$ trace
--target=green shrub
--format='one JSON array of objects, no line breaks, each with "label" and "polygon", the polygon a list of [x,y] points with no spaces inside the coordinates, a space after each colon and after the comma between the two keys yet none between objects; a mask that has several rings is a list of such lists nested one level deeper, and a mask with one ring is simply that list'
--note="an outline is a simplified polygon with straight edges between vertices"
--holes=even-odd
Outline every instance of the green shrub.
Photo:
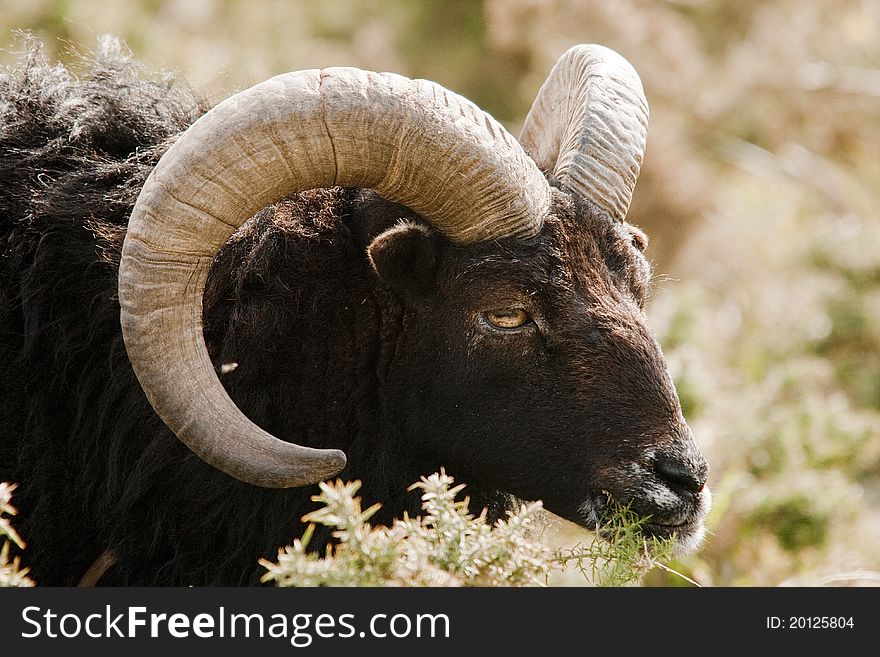
[{"label": "green shrub", "polygon": [[752,517],[751,522],[774,534],[782,547],[789,552],[797,552],[808,547],[817,547],[823,545],[827,539],[829,521],[828,512],[816,504],[815,500],[804,494],[798,493],[786,498],[768,501],[756,510]]},{"label": "green shrub", "polygon": [[645,575],[657,566],[681,578],[682,582],[697,583],[663,565],[672,559],[675,545],[674,539],[646,538],[641,528],[648,519],[638,516],[627,506],[615,506],[605,516],[595,536],[588,543],[556,550],[554,562],[562,568],[574,567],[593,585],[601,587],[627,586],[638,583]]},{"label": "green shrub", "polygon": [[[640,530],[645,520],[625,509],[617,509],[608,517],[591,544],[553,551],[542,538],[544,519],[541,503],[524,504],[493,525],[486,523],[485,512],[476,517],[469,511],[468,498],[456,499],[465,485],[453,486],[453,478],[442,472],[424,478],[410,488],[422,490],[422,517],[397,519],[391,527],[371,527],[367,521],[380,508],[377,504],[363,511],[357,493],[361,482],[320,484],[321,493],[313,498],[324,506],[304,518],[312,523],[301,539],[279,551],[277,562],[261,561],[267,571],[262,580],[282,586],[521,586],[548,585],[552,571],[575,567],[595,586],[619,586],[633,583],[672,554],[673,540],[645,539]],[[307,550],[315,524],[331,527],[337,543],[328,547],[323,557]]]},{"label": "green shrub", "polygon": [[[552,549],[545,539],[546,515],[540,502],[525,504],[492,525],[486,522],[485,511],[476,517],[469,510],[468,497],[458,498],[465,485],[453,485],[454,479],[441,471],[414,484],[410,490],[422,490],[422,515],[418,518],[402,517],[390,527],[373,527],[368,522],[380,505],[363,510],[356,494],[362,483],[320,483],[321,494],[312,498],[323,506],[304,518],[312,523],[302,537],[279,551],[277,563],[261,561],[267,571],[262,580],[284,586],[540,586],[552,585],[552,576],[571,569],[580,572],[588,583],[597,586],[622,586],[636,584],[656,566],[682,578],[678,581],[695,583],[662,563],[671,559],[675,540],[646,539],[641,530],[645,520],[624,507],[612,507],[591,541],[568,548]],[[9,522],[16,511],[10,502],[15,486],[0,482],[0,587],[34,587],[18,556],[11,557],[12,545],[24,550],[25,543]],[[316,524],[333,528],[336,544],[328,547],[323,557],[307,549]]]},{"label": "green shrub", "polygon": [[422,490],[423,516],[396,520],[391,527],[371,527],[367,520],[379,509],[378,505],[362,510],[359,498],[354,497],[361,483],[320,483],[321,493],[313,499],[323,504],[322,508],[307,516],[305,520],[333,528],[338,544],[329,547],[324,558],[306,551],[314,525],[292,545],[279,551],[278,563],[262,562],[268,571],[263,579],[284,586],[509,586],[540,584],[545,581],[550,566],[551,550],[537,539],[536,530],[540,524],[540,504],[525,505],[506,519],[490,527],[483,515],[476,517],[469,512],[467,498],[455,500],[464,485],[452,486],[453,478],[442,472],[423,479],[411,488]]},{"label": "green shrub", "polygon": [[16,511],[11,502],[11,496],[16,486],[0,482],[0,538],[4,539],[0,550],[0,587],[27,587],[34,586],[34,582],[27,577],[28,569],[21,569],[19,557],[10,558],[11,543],[23,549],[25,547],[25,543],[12,527],[10,521],[10,516],[15,515]]}]

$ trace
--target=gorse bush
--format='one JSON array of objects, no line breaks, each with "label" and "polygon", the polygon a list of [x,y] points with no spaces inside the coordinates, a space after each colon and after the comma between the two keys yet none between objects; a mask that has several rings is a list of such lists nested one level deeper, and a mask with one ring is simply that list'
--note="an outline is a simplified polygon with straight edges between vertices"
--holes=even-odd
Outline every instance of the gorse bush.
[{"label": "gorse bush", "polygon": [[453,478],[442,472],[422,479],[411,488],[421,489],[423,515],[418,518],[403,517],[389,527],[371,527],[367,521],[378,510],[379,504],[362,511],[359,498],[354,497],[361,483],[320,483],[321,493],[313,498],[324,506],[304,519],[333,528],[338,545],[330,546],[323,558],[307,551],[312,528],[301,538],[279,552],[277,563],[263,562],[268,570],[263,579],[284,586],[510,586],[542,584],[546,580],[552,556],[551,550],[538,539],[541,505],[537,503],[526,505],[493,526],[486,523],[484,515],[474,516],[469,512],[467,498],[456,500],[464,485],[452,486]]},{"label": "gorse bush", "polygon": [[693,581],[668,567],[664,563],[672,560],[675,548],[674,538],[664,539],[644,536],[642,528],[648,518],[638,516],[627,506],[615,506],[606,513],[596,535],[588,543],[580,543],[570,548],[558,548],[554,554],[554,564],[563,569],[573,568],[580,572],[592,585],[602,587],[628,586],[637,583],[649,572],[657,567],[682,578],[682,580],[696,585]]},{"label": "gorse bush", "polygon": [[[485,512],[475,517],[469,510],[467,497],[458,498],[465,485],[453,485],[453,478],[442,472],[425,478],[411,487],[422,491],[422,515],[417,518],[403,517],[389,527],[371,527],[368,522],[379,508],[377,504],[363,511],[356,495],[361,483],[320,483],[321,493],[313,498],[324,506],[304,518],[313,523],[303,537],[279,551],[277,562],[261,561],[268,570],[262,580],[284,586],[522,586],[547,585],[554,569],[577,568],[593,585],[616,586],[631,584],[672,554],[673,540],[645,539],[640,530],[644,520],[623,507],[612,511],[591,544],[553,551],[543,539],[544,513],[540,502],[524,505],[493,525],[486,523]],[[324,556],[307,551],[314,524],[331,527],[338,544],[329,546]]]},{"label": "gorse bush", "polygon": [[12,527],[9,519],[17,512],[10,502],[15,486],[0,482],[0,537],[3,541],[0,551],[0,587],[26,587],[33,586],[34,582],[26,576],[29,570],[21,568],[19,556],[10,560],[11,543],[24,549],[25,543]]},{"label": "gorse bush", "polygon": [[[279,551],[277,562],[261,561],[267,571],[262,580],[284,586],[539,586],[551,584],[554,572],[575,569],[584,575],[585,582],[596,586],[622,586],[635,584],[655,566],[674,572],[662,563],[672,558],[674,539],[646,538],[640,530],[645,520],[624,507],[611,508],[591,542],[564,549],[552,549],[544,539],[545,513],[540,502],[524,504],[493,525],[486,523],[485,511],[476,517],[470,512],[468,497],[458,497],[465,487],[441,471],[414,484],[411,489],[422,490],[422,516],[400,518],[390,527],[373,527],[368,523],[380,505],[363,510],[357,494],[361,482],[320,483],[321,493],[313,498],[323,506],[304,518],[312,523],[302,537]],[[25,548],[25,543],[10,523],[16,511],[10,502],[15,486],[0,482],[0,587],[34,587],[18,556],[10,558],[11,547]],[[307,549],[315,524],[333,528],[337,544],[329,546],[323,557]]]}]

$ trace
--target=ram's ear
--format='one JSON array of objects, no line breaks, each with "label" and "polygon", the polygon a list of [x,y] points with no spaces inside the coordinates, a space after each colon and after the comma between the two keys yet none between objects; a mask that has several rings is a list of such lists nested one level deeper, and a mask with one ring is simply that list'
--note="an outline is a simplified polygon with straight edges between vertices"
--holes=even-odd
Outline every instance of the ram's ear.
[{"label": "ram's ear", "polygon": [[434,283],[437,260],[437,238],[430,229],[422,225],[406,221],[401,222],[375,237],[368,247],[367,252],[373,268],[382,280],[405,298],[410,299],[423,296],[428,293]]}]

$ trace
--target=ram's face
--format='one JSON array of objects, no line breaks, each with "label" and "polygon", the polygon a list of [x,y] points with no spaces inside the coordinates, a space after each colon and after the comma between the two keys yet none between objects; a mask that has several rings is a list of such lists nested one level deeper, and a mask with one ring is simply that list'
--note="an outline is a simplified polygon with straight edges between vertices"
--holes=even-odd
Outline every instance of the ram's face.
[{"label": "ram's face", "polygon": [[685,550],[699,543],[711,495],[705,485],[708,470],[685,421],[659,345],[646,324],[643,309],[651,271],[641,252],[645,239],[640,232],[558,192],[554,194],[553,212],[538,236],[526,241],[510,240],[458,248],[415,225],[401,225],[376,240],[370,250],[378,272],[398,289],[405,308],[389,381],[412,443],[408,446],[431,466],[444,466],[472,485],[543,501],[549,510],[592,529],[611,500],[629,505],[637,514],[650,516],[648,531],[661,537],[675,533]]}]

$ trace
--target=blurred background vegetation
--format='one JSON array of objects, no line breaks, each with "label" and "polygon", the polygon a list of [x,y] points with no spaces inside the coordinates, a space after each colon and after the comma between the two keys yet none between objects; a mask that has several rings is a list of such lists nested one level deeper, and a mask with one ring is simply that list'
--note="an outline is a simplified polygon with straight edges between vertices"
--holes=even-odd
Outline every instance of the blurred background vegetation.
[{"label": "blurred background vegetation", "polygon": [[[877,585],[880,575],[880,259],[880,0],[487,0],[483,1],[357,0],[0,0],[0,64],[11,63],[20,44],[13,30],[29,30],[44,40],[51,57],[70,61],[70,51],[88,52],[104,32],[118,35],[149,66],[170,69],[213,102],[281,71],[344,64],[433,79],[473,100],[517,133],[533,97],[556,58],[571,44],[595,41],[618,50],[633,63],[643,79],[652,114],[646,159],[628,219],[648,231],[658,279],[649,315],[667,354],[690,423],[712,466],[710,482],[716,497],[707,543],[701,553],[671,565],[703,585]],[[687,585],[683,578],[657,569],[643,580],[645,585]],[[553,540],[565,544],[585,538],[560,520],[551,527]],[[583,583],[577,575],[558,584]]]}]

